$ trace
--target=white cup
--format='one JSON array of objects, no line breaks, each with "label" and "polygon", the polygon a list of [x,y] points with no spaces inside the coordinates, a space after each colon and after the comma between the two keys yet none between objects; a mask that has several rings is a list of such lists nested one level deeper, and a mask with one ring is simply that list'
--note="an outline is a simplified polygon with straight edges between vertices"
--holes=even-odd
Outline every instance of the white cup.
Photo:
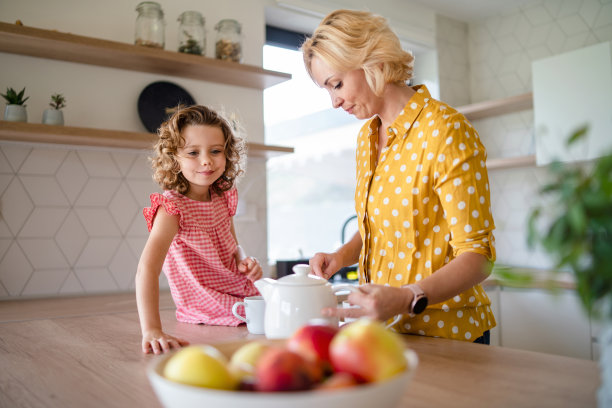
[{"label": "white cup", "polygon": [[[265,301],[262,296],[253,296],[249,297],[246,297],[243,302],[236,302],[232,308],[232,312],[235,317],[245,322],[246,322],[248,331],[253,334],[264,334]],[[245,317],[240,315],[237,310],[239,306],[243,306],[245,311]]]}]

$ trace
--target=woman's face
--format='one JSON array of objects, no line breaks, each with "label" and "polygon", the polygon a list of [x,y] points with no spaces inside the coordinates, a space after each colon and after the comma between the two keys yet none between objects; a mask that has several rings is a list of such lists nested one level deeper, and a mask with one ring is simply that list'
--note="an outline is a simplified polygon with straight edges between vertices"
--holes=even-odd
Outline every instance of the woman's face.
[{"label": "woman's face", "polygon": [[334,70],[321,59],[315,56],[311,62],[311,70],[313,78],[318,86],[327,90],[331,98],[332,104],[334,108],[341,108],[358,119],[367,119],[380,112],[380,108],[382,99],[376,96],[367,83],[363,69],[358,69],[346,72],[339,72]]},{"label": "woman's face", "polygon": [[183,129],[182,134],[185,140],[185,145],[177,150],[177,154],[181,172],[190,184],[190,189],[188,195],[193,194],[200,198],[202,194],[207,195],[209,187],[222,176],[225,170],[226,162],[226,158],[224,149],[225,141],[221,128],[217,127],[202,125],[193,126],[189,125]]}]

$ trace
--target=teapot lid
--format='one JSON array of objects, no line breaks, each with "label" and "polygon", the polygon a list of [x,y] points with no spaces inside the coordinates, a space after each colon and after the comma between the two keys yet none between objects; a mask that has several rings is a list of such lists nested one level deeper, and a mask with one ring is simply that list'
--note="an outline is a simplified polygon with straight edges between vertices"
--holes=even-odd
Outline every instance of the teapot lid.
[{"label": "teapot lid", "polygon": [[327,280],[321,277],[314,275],[309,274],[311,270],[310,266],[306,264],[299,264],[292,267],[294,274],[287,275],[281,278],[276,281],[278,284],[292,286],[315,286],[328,284]]}]

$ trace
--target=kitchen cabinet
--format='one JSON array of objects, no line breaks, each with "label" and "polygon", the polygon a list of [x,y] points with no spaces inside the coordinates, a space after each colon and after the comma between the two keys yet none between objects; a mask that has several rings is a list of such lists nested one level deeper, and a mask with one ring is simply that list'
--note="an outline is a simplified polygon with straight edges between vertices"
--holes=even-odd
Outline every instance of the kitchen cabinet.
[{"label": "kitchen cabinet", "polygon": [[[290,79],[292,75],[263,69],[259,67],[193,55],[156,49],[48,30],[0,22],[0,52],[4,52],[42,58],[136,71],[140,72],[174,76],[256,89],[263,89]],[[0,140],[18,141],[142,149],[149,148],[154,140],[154,135],[149,133],[75,127],[61,127],[26,123],[4,122],[0,121]],[[293,152],[293,148],[277,146],[269,146],[258,143],[249,143],[249,152],[255,157],[266,157]]]},{"label": "kitchen cabinet", "polygon": [[589,318],[585,314],[575,291],[563,289],[556,292],[541,289],[501,287],[499,291],[499,308],[496,312],[500,331],[500,346],[562,355],[572,357],[587,359],[592,359],[592,345],[591,324]]},{"label": "kitchen cabinet", "polygon": [[[463,106],[457,108],[458,111],[462,113],[471,121],[499,115],[506,114],[533,108],[533,96],[531,92],[523,94],[489,101],[485,101]],[[505,158],[487,158],[487,169],[509,168],[514,167],[533,166],[536,162],[535,155],[522,156]]]},{"label": "kitchen cabinet", "polygon": [[[612,41],[597,44],[534,61],[532,65],[533,79],[535,133],[537,165],[545,165],[557,160],[568,162],[592,160],[608,153],[612,148],[612,124],[610,112],[612,111]],[[587,137],[579,143],[567,146],[566,141],[575,131],[585,125],[589,127]],[[579,82],[579,86],[562,86],[569,78],[576,78]]]}]

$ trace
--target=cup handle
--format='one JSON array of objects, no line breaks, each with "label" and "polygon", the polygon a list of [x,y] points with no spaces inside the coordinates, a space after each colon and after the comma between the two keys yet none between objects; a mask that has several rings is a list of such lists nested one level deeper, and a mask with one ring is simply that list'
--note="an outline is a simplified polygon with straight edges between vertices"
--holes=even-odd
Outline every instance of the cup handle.
[{"label": "cup handle", "polygon": [[246,309],[246,303],[244,302],[236,302],[232,307],[232,312],[235,317],[242,321],[246,323],[248,323],[246,318],[238,314],[237,310],[240,305],[244,306]]},{"label": "cup handle", "polygon": [[388,329],[390,328],[396,324],[400,321],[403,315],[402,314],[398,314],[393,318],[392,322],[386,325],[385,328]]}]

